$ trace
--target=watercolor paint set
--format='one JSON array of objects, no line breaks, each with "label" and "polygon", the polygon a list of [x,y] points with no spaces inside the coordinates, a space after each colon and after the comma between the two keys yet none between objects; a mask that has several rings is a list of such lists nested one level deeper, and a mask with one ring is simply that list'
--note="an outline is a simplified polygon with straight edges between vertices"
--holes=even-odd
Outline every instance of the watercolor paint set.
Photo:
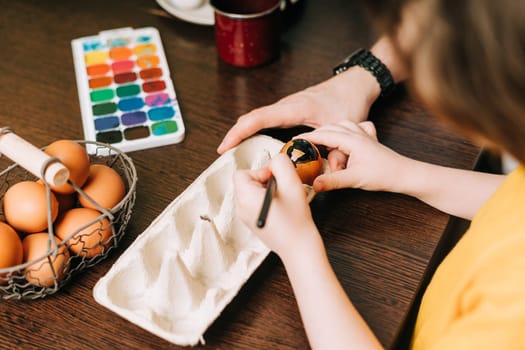
[{"label": "watercolor paint set", "polygon": [[[103,31],[96,35],[71,40],[85,139],[110,144],[123,152],[127,152],[178,143],[184,139],[185,129],[178,102],[158,30],[152,27],[138,28],[136,29],[127,27]],[[96,146],[91,144],[90,153],[96,153]]]}]

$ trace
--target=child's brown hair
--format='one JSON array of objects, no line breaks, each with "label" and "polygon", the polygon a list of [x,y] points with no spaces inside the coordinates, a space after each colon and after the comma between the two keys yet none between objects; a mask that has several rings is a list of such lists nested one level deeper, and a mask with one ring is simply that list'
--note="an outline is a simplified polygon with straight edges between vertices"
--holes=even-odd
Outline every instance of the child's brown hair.
[{"label": "child's brown hair", "polygon": [[410,85],[434,113],[469,135],[486,140],[510,153],[521,162],[525,164],[525,2],[513,0],[458,0],[378,0],[367,2],[382,30],[388,31],[399,49],[407,46],[402,41],[404,36],[396,36],[408,22],[416,21],[417,40],[405,50],[400,49],[400,55],[407,64],[412,74]]}]

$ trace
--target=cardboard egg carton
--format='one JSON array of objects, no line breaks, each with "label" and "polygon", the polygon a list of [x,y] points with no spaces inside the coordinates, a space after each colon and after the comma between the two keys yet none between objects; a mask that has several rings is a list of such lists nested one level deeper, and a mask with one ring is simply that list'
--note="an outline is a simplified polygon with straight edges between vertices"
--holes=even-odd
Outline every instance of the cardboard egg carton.
[{"label": "cardboard egg carton", "polygon": [[232,177],[236,169],[259,168],[265,165],[271,157],[279,151],[283,143],[267,136],[255,136],[222,155],[167,207],[119,258],[105,276],[100,279],[94,289],[94,297],[96,301],[131,322],[168,341],[178,345],[193,345],[204,342],[203,334],[209,326],[236,295],[244,284],[269,253],[269,249],[234,215],[234,193]]}]

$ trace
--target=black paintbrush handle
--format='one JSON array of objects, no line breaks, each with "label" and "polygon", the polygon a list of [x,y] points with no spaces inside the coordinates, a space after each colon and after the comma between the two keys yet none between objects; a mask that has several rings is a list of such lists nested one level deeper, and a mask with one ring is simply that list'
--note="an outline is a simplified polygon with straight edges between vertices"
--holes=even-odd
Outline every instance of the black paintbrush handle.
[{"label": "black paintbrush handle", "polygon": [[272,175],[268,181],[265,195],[260,213],[257,222],[257,227],[261,228],[264,227],[270,206],[274,193],[276,189],[276,181],[274,176]]}]

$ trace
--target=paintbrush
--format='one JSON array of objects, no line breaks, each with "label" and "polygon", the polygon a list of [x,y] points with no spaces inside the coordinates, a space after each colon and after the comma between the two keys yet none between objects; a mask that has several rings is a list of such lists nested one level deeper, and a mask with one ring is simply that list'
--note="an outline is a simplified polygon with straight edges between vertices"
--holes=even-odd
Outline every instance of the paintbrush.
[{"label": "paintbrush", "polygon": [[257,227],[262,228],[264,227],[269,210],[272,199],[276,189],[276,182],[275,178],[272,174],[271,176],[267,183],[266,191],[262,206],[257,222]]},{"label": "paintbrush", "polygon": [[[323,165],[319,150],[317,148],[314,144],[304,139],[292,139],[284,145],[280,151],[288,156],[292,162],[303,184],[307,184],[309,188],[308,195],[308,202],[312,199],[315,192],[311,190],[313,181],[322,171],[322,167]],[[264,227],[265,223],[273,196],[276,189],[276,180],[272,174],[267,184],[266,192],[260,214],[257,223],[257,227],[261,228]]]}]

